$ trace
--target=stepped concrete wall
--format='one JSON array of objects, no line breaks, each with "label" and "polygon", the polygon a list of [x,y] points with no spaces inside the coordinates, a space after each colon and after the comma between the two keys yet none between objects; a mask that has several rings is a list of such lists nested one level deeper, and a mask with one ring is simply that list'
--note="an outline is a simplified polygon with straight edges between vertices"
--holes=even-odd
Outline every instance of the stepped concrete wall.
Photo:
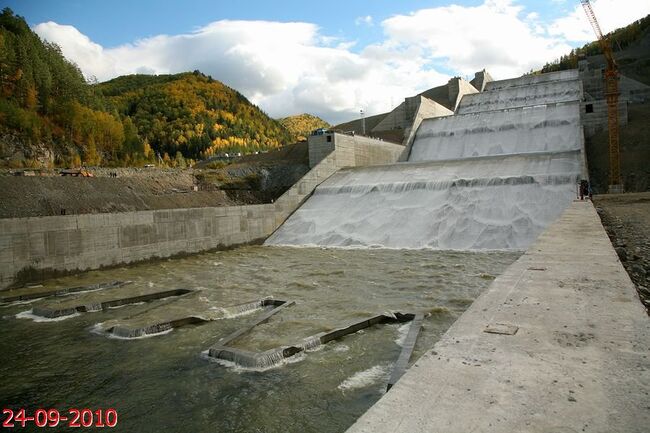
[{"label": "stepped concrete wall", "polygon": [[[604,89],[604,67],[600,67],[590,68],[588,60],[583,60],[579,62],[579,74],[584,86],[585,97],[588,101],[593,100],[605,100]],[[631,103],[645,103],[650,100],[650,86],[623,75],[619,75],[619,86],[620,98],[628,101]]]},{"label": "stepped concrete wall", "polygon": [[413,115],[413,111],[409,102],[409,98],[407,98],[385,117],[373,128],[372,132],[391,130],[398,129],[403,129],[407,127],[410,119]]}]

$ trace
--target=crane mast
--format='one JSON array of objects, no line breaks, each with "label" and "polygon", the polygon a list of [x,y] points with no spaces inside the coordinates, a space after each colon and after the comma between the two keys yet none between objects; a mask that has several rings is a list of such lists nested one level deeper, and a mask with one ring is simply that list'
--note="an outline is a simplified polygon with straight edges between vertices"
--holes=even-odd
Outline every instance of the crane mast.
[{"label": "crane mast", "polygon": [[595,15],[591,4],[589,0],[580,0],[585,11],[589,21],[596,35],[606,60],[606,65],[604,81],[605,96],[607,104],[609,141],[609,193],[618,193],[623,192],[620,169],[619,133],[618,110],[618,102],[619,94],[618,83],[619,77],[618,68],[613,53],[610,42],[603,34]]}]

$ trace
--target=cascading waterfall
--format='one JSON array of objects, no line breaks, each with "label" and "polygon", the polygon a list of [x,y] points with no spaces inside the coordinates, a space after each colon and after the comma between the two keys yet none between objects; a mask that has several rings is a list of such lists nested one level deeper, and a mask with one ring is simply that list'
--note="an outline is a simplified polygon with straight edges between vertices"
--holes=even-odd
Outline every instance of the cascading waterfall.
[{"label": "cascading waterfall", "polygon": [[140,338],[147,336],[157,335],[171,331],[173,329],[171,323],[162,323],[149,326],[142,328],[132,329],[124,327],[118,326],[113,327],[110,331],[113,336],[119,338],[129,339]]},{"label": "cascading waterfall", "polygon": [[285,362],[285,357],[282,348],[279,348],[260,353],[249,352],[245,351],[224,351],[220,354],[218,359],[221,361],[226,361],[247,369],[264,370]]},{"label": "cascading waterfall", "polygon": [[321,347],[322,346],[322,342],[320,336],[313,336],[304,339],[301,345],[302,349],[306,351],[312,351],[317,349]]},{"label": "cascading waterfall", "polygon": [[[561,83],[544,81],[540,82],[533,82],[527,85],[520,85],[505,87],[496,91],[489,91],[467,95],[462,99],[456,114],[464,114],[509,109],[527,106],[539,106],[551,103],[562,103],[580,100],[582,96],[582,84],[576,73],[571,79]],[[488,83],[490,89],[492,83]]]},{"label": "cascading waterfall", "polygon": [[90,304],[85,304],[82,309],[86,312],[98,312],[103,310],[102,304],[100,303],[88,303]]},{"label": "cascading waterfall", "polygon": [[[459,110],[467,113],[424,120],[417,131],[408,162],[384,166],[342,169],[316,188],[314,194],[267,240],[267,244],[348,247],[465,249],[526,249],[547,226],[558,217],[575,196],[576,186],[584,172],[579,100],[582,94],[581,86],[573,73],[533,79],[527,77],[491,85],[497,90],[464,97]],[[513,108],[519,104],[533,104]]]},{"label": "cascading waterfall", "polygon": [[426,161],[494,155],[571,150],[579,150],[581,141],[579,106],[578,101],[560,105],[545,105],[507,110],[472,113],[425,120],[418,130],[409,161]]},{"label": "cascading waterfall", "polygon": [[252,302],[238,305],[226,307],[222,307],[218,308],[223,312],[223,318],[233,318],[252,313],[264,307],[264,304],[262,300]]},{"label": "cascading waterfall", "polygon": [[261,369],[266,369],[274,366],[283,362],[284,362],[285,357],[282,350],[273,350],[259,354],[256,360],[256,365],[250,367]]},{"label": "cascading waterfall", "polygon": [[[575,194],[576,173],[579,169],[578,151],[529,156],[519,155],[374,167],[359,169],[341,170],[318,188],[313,196],[267,241],[271,244],[355,247],[470,249],[523,249],[564,209],[553,203],[569,203]],[[501,168],[501,173],[490,175]]]}]

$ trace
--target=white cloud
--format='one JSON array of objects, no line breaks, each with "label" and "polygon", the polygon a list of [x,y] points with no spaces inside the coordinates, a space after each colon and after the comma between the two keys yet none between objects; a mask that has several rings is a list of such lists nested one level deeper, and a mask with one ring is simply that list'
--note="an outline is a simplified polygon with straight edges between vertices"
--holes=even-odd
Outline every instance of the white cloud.
[{"label": "white cloud", "polygon": [[[637,0],[592,0],[591,4],[601,29],[604,35],[618,28],[623,27],[638,19],[650,14],[650,1],[645,0],[641,1]],[[570,41],[583,42],[587,42],[595,40],[596,36],[588,20],[584,10],[581,4],[577,4],[573,9],[569,15],[560,18],[556,20],[550,25],[548,30],[551,35],[558,36]]]},{"label": "white cloud", "polygon": [[390,18],[383,22],[384,30],[390,40],[405,46],[414,45],[422,47],[430,57],[441,59],[451,69],[463,75],[471,75],[485,66],[495,77],[505,78],[523,73],[567,52],[571,49],[564,41],[539,34],[540,30],[536,21],[539,16],[534,13],[524,14],[523,8],[510,0],[486,0],[483,4],[473,7],[463,7],[455,5],[420,10],[409,15],[400,15]]},{"label": "white cloud", "polygon": [[[159,35],[108,49],[92,41],[73,27],[50,22],[39,24],[33,28],[43,38],[59,44],[65,56],[77,63],[87,76],[94,75],[101,81],[125,74],[138,73],[174,73],[198,69],[240,91],[274,117],[309,111],[335,123],[357,117],[361,107],[369,115],[387,111],[403,99],[427,88],[445,83],[449,77],[437,71],[443,68],[457,75],[468,76],[486,67],[497,79],[517,76],[567,53],[571,47],[566,41],[593,40],[589,24],[580,6],[550,24],[542,22],[537,12],[526,10],[514,0],[485,0],[482,5],[470,7],[453,5],[418,10],[408,15],[397,15],[383,21],[384,40],[355,50],[355,42],[323,34],[315,24],[300,22],[236,21],[225,20],[214,22],[191,33],[176,35]],[[646,1],[622,0],[594,0],[594,7],[605,32],[650,13],[650,4]],[[372,16],[356,18],[359,25],[372,25]]]},{"label": "white cloud", "polygon": [[104,50],[102,46],[93,42],[86,36],[77,30],[75,27],[67,25],[60,25],[54,22],[50,21],[36,25],[33,30],[42,38],[49,41],[57,43],[62,49],[64,55],[69,59],[77,64],[87,76],[95,76],[101,80],[119,75],[116,72],[115,67],[116,59]]},{"label": "white cloud", "polygon": [[366,16],[361,16],[356,18],[355,21],[355,25],[359,26],[361,25],[374,26],[373,17],[369,15]]},{"label": "white cloud", "polygon": [[335,123],[356,117],[360,107],[370,114],[389,111],[391,99],[396,104],[404,98],[432,86],[446,82],[448,76],[423,68],[422,64],[403,56],[386,63],[371,50],[357,54],[350,51],[353,43],[341,41],[335,46],[331,46],[336,40],[320,35],[317,25],[306,23],[286,23],[259,21],[217,21],[192,33],[172,36],[160,35],[113,48],[105,48],[93,42],[73,27],[49,22],[36,25],[34,29],[42,38],[58,43],[66,57],[76,62],[87,76],[93,75],[102,81],[121,75],[141,72],[161,74],[198,69],[240,91],[274,117],[310,111]]}]

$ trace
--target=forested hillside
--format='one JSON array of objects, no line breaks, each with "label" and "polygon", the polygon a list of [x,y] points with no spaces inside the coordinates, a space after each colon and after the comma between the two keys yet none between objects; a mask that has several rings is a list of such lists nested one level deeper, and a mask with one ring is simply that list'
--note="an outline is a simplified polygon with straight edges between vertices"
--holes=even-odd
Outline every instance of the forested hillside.
[{"label": "forested hillside", "polygon": [[65,59],[58,46],[41,40],[22,19],[6,7],[0,15],[0,165],[13,167],[47,165],[139,165],[153,161],[160,155],[166,165],[184,165],[187,158],[197,159],[220,152],[248,152],[276,147],[291,142],[291,134],[278,122],[270,118],[238,92],[198,72],[159,76],[134,75],[122,77],[100,84],[88,84],[78,67]]},{"label": "forested hillside", "polygon": [[319,117],[304,113],[303,114],[291,116],[279,119],[280,123],[290,132],[296,141],[303,140],[314,130],[320,128],[329,128],[331,125]]},{"label": "forested hillside", "polygon": [[144,75],[123,76],[98,85],[98,89],[117,109],[121,117],[131,118],[141,136],[153,149],[173,155],[180,151],[186,158],[199,159],[221,152],[249,152],[278,147],[289,142],[291,138],[289,132],[278,122],[270,118],[238,92],[211,78],[197,72],[153,77]]}]

